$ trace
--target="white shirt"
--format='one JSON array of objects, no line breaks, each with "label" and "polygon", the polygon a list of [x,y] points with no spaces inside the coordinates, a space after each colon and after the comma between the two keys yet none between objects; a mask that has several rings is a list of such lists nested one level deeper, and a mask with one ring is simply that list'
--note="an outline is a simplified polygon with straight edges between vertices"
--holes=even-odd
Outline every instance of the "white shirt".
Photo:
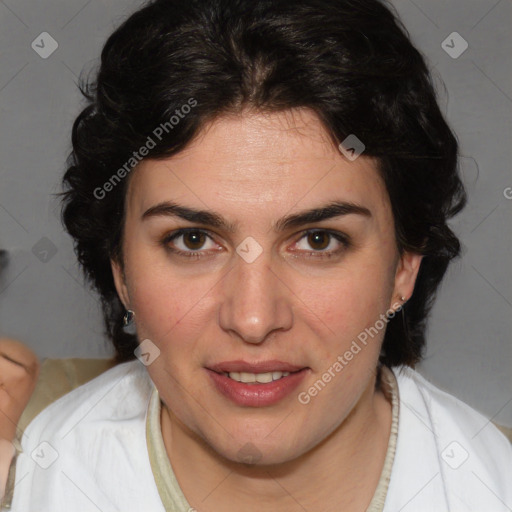
[{"label": "white shirt", "polygon": [[[15,512],[140,512],[164,512],[148,454],[146,435],[146,422],[150,400],[155,388],[142,363],[132,361],[115,367],[60,399],[39,414],[26,430],[22,442],[23,451],[17,461],[14,497],[11,510]],[[455,398],[439,390],[410,368],[393,369],[397,378],[400,404],[396,452],[383,512],[503,512],[512,510],[512,447],[506,438],[484,417]],[[168,512],[191,512],[181,494],[179,508]]]}]

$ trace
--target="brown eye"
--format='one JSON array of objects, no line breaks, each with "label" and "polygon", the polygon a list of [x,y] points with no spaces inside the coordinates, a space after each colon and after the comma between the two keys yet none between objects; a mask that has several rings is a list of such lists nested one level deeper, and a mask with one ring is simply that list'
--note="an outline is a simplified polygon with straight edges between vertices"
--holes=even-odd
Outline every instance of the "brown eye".
[{"label": "brown eye", "polygon": [[174,254],[181,257],[200,258],[211,256],[213,251],[217,253],[223,248],[216,244],[211,235],[206,230],[186,228],[188,229],[180,229],[166,236],[161,242],[164,248]]},{"label": "brown eye", "polygon": [[322,250],[326,249],[329,245],[331,237],[328,233],[320,231],[314,232],[309,233],[307,237],[307,241],[311,248],[315,250]]},{"label": "brown eye", "polygon": [[342,233],[321,229],[317,229],[304,232],[302,236],[294,245],[290,250],[296,254],[303,251],[305,257],[318,258],[332,258],[336,256],[340,256],[351,246],[348,236]]},{"label": "brown eye", "polygon": [[202,248],[205,243],[207,238],[204,232],[197,231],[192,231],[183,234],[183,242],[186,247],[191,250],[198,250]]}]

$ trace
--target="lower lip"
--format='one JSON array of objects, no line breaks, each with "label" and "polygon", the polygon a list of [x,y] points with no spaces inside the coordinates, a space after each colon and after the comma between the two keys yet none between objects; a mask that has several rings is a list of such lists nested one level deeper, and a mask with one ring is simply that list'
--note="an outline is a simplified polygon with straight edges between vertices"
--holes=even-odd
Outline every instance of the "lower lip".
[{"label": "lower lip", "polygon": [[269,406],[277,403],[289,395],[298,387],[305,377],[307,373],[307,369],[300,370],[278,380],[267,383],[253,383],[249,384],[236,381],[222,374],[207,369],[207,370],[217,389],[222,394],[238,405],[252,407],[260,407]]}]

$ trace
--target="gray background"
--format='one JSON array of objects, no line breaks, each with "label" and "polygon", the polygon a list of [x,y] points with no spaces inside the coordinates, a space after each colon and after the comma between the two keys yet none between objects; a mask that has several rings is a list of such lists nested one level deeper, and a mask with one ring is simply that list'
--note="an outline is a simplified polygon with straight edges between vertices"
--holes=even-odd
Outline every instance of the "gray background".
[{"label": "gray background", "polygon": [[[10,251],[10,262],[0,281],[0,333],[23,340],[42,357],[101,357],[111,354],[103,330],[97,297],[85,287],[73,254],[70,238],[64,233],[59,220],[59,184],[70,145],[70,127],[82,104],[75,82],[82,69],[93,70],[106,37],[141,2],[129,0],[46,0],[1,0],[0,9],[0,247]],[[438,83],[441,104],[461,143],[461,168],[470,198],[468,208],[452,222],[464,245],[464,257],[452,266],[438,297],[430,326],[428,352],[419,370],[437,384],[504,425],[512,426],[512,275],[511,264],[512,230],[512,189],[511,160],[512,61],[512,0],[398,0],[394,2],[415,43],[428,58]],[[58,49],[45,60],[30,45],[46,31],[58,42]],[[447,53],[460,52],[462,41],[448,36],[457,31],[470,47],[455,59]]]}]

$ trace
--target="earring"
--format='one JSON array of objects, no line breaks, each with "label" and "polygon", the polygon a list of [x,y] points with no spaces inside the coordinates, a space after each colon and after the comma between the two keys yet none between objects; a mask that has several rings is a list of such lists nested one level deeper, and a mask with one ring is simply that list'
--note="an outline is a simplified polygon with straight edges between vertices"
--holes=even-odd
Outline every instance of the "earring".
[{"label": "earring", "polygon": [[401,302],[405,302],[406,301],[406,297],[402,296],[400,296],[400,300]]},{"label": "earring", "polygon": [[133,321],[135,314],[133,310],[128,309],[125,314],[123,318],[123,323],[124,327],[126,327],[130,326]]},{"label": "earring", "polygon": [[136,333],[136,327],[134,322],[135,314],[133,310],[128,309],[125,314],[123,318],[123,331],[127,334],[135,335]]}]

